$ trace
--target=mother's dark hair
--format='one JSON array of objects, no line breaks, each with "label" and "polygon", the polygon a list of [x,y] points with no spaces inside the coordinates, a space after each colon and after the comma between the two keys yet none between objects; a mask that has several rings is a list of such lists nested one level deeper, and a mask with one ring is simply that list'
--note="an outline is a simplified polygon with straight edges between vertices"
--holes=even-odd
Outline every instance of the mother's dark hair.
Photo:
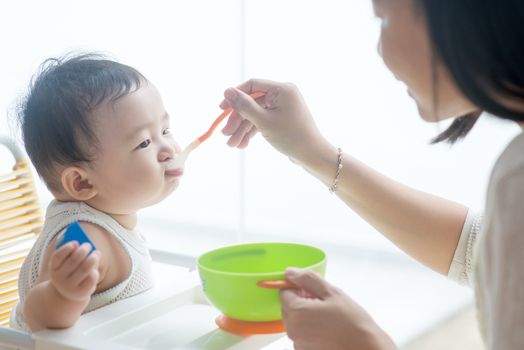
[{"label": "mother's dark hair", "polygon": [[[462,93],[480,109],[498,117],[518,121],[524,121],[524,0],[415,0],[422,9],[426,17],[430,36],[433,46],[435,58],[443,62],[451,74]],[[466,135],[478,119],[480,112],[456,118],[449,128],[435,138],[434,142],[447,141],[452,143]],[[506,102],[511,100],[511,105]]]}]

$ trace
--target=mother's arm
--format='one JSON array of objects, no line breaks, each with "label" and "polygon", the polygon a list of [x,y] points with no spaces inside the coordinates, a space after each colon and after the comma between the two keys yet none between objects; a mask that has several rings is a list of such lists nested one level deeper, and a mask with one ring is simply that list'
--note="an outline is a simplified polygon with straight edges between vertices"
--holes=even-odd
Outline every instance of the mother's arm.
[{"label": "mother's arm", "polygon": [[[339,180],[337,194],[346,204],[386,237],[408,254],[434,270],[447,275],[468,213],[468,208],[452,201],[419,191],[399,183],[381,174],[348,154],[343,154],[343,166]],[[327,186],[332,185],[337,169],[338,150],[321,135],[298,89],[291,84],[252,79],[241,85],[236,89],[228,89],[225,93],[226,99],[221,103],[221,108],[232,107],[236,110],[229,119],[223,133],[230,136],[229,146],[245,147],[258,129],[271,145],[303,167]],[[250,98],[247,94],[262,90],[266,95],[256,101]]]},{"label": "mother's arm", "polygon": [[[408,254],[437,272],[447,275],[468,213],[468,208],[455,202],[414,189],[385,176],[348,154],[343,154],[343,167],[341,171],[336,193],[345,203],[370,224],[396,245]],[[328,144],[318,146],[316,153],[307,158],[302,160],[301,165],[308,171],[320,180],[327,186],[331,186],[336,172],[336,166],[338,153],[336,148]]]}]

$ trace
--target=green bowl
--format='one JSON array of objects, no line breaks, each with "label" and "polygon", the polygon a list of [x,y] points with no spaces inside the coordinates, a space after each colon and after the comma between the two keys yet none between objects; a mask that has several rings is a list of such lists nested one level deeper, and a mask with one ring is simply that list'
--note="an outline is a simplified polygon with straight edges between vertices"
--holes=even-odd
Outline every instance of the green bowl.
[{"label": "green bowl", "polygon": [[326,256],[324,252],[317,248],[305,245],[286,243],[253,243],[230,246],[210,251],[200,256],[197,261],[198,268],[204,292],[211,303],[225,315],[236,320],[256,322],[276,321],[282,319],[278,289],[271,289],[259,287],[257,283],[264,281],[283,281],[285,268],[292,267],[314,270],[324,276],[326,263]]}]

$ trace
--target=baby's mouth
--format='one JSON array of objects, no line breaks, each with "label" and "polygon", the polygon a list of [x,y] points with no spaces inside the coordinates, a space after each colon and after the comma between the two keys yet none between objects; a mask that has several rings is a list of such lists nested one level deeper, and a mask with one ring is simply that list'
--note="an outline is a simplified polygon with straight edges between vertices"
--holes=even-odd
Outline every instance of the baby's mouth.
[{"label": "baby's mouth", "polygon": [[167,170],[168,171],[172,170],[183,169],[184,167],[185,161],[187,157],[187,153],[181,152],[183,153],[178,154],[176,158],[172,159],[167,165],[166,171]]},{"label": "baby's mouth", "polygon": [[165,170],[165,175],[170,176],[176,176],[174,177],[182,176],[184,172],[183,168],[175,168],[171,169],[169,168]]}]

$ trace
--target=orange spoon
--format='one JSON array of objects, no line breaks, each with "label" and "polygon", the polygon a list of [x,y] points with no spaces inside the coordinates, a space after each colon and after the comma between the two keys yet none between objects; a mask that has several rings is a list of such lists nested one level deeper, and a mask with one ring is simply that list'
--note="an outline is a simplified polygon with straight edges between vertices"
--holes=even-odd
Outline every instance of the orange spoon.
[{"label": "orange spoon", "polygon": [[[176,169],[183,168],[186,160],[190,152],[199,146],[199,145],[210,137],[218,125],[226,118],[230,116],[234,109],[230,107],[224,110],[215,120],[212,124],[210,128],[202,135],[188,145],[174,160],[170,162],[169,167],[171,169]],[[265,95],[265,93],[261,92],[255,92],[249,95],[254,99],[256,99]]]}]

